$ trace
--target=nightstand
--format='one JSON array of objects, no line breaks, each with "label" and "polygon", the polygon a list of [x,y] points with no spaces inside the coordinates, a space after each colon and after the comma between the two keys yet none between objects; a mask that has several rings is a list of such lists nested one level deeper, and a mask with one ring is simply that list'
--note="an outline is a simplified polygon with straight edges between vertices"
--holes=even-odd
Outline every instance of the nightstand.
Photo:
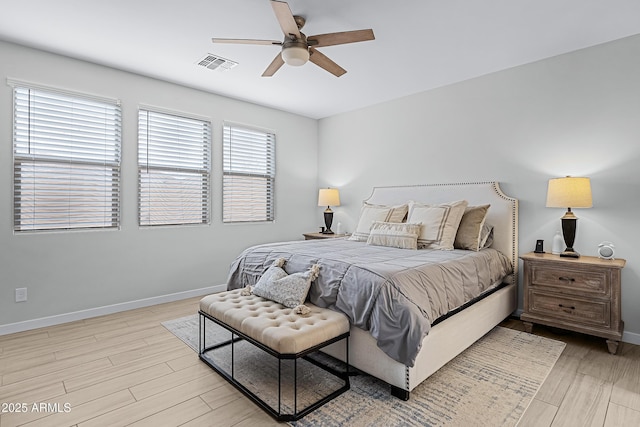
[{"label": "nightstand", "polygon": [[526,331],[531,333],[534,323],[550,326],[605,338],[610,354],[615,354],[622,336],[624,324],[621,318],[621,270],[625,265],[626,261],[622,259],[607,260],[588,256],[577,258],[566,258],[550,254],[538,254],[531,252],[520,257],[524,263],[523,291],[524,295],[524,310],[521,316]]},{"label": "nightstand", "polygon": [[313,233],[303,233],[305,240],[327,239],[345,237],[348,235],[344,233],[340,234],[334,233],[336,234],[324,234],[319,232],[315,232]]}]

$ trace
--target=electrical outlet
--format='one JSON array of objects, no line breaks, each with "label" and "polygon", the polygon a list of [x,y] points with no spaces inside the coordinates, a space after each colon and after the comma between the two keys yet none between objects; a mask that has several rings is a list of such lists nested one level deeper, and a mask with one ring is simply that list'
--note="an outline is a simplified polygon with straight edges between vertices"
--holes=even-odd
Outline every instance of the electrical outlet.
[{"label": "electrical outlet", "polygon": [[15,291],[15,302],[26,302],[27,300],[27,288],[16,288]]}]

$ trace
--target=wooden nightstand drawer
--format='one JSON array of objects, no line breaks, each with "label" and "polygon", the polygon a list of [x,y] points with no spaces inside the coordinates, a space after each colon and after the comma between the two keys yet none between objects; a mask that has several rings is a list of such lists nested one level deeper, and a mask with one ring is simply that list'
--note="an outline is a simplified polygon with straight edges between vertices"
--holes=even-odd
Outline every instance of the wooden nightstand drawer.
[{"label": "wooden nightstand drawer", "polygon": [[577,258],[564,258],[557,255],[542,253],[528,253],[520,257],[524,261],[523,290],[523,310],[521,317],[527,332],[532,332],[534,323],[570,330],[602,337],[606,339],[609,352],[615,355],[625,327],[621,317],[621,271],[627,262],[622,259],[606,260],[588,256]]},{"label": "wooden nightstand drawer", "polygon": [[529,290],[529,312],[533,315],[538,315],[552,317],[561,320],[567,320],[574,324],[581,324],[588,326],[610,327],[611,321],[611,303],[607,300],[601,301],[576,298],[569,298],[559,295],[541,293]]},{"label": "wooden nightstand drawer", "polygon": [[610,295],[610,285],[608,278],[608,270],[596,270],[592,269],[589,271],[567,268],[560,268],[538,265],[532,265],[532,277],[531,286],[542,286],[556,288],[560,292],[579,293],[577,294],[587,293],[604,296]]}]

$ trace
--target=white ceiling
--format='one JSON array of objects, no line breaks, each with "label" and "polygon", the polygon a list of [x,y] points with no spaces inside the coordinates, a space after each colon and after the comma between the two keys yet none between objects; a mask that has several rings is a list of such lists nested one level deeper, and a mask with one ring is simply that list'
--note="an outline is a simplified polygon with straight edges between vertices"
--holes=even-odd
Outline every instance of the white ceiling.
[{"label": "white ceiling", "polygon": [[[308,19],[303,32],[308,35],[368,28],[373,29],[377,40],[318,49],[349,72],[339,79],[311,63],[298,67],[283,66],[271,79],[260,76],[279,50],[278,46],[211,44],[211,37],[229,38],[282,39],[282,34],[268,0],[0,0],[0,39],[17,43],[296,113],[313,118],[322,118],[590,46],[640,33],[640,1],[636,0],[337,0],[289,0],[291,11]],[[209,52],[240,63],[230,71],[211,71],[194,64]]]}]

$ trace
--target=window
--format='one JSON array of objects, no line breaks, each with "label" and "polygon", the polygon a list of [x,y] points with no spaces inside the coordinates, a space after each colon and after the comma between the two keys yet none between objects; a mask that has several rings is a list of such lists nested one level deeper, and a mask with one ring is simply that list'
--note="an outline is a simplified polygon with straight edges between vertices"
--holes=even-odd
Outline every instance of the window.
[{"label": "window", "polygon": [[18,232],[28,231],[103,228],[119,228],[120,219],[121,108],[118,101],[100,99],[44,89],[16,82],[9,82],[14,90],[13,160],[14,164],[14,230]]},{"label": "window", "polygon": [[275,134],[263,131],[229,124],[225,124],[223,131],[223,222],[229,222],[274,221],[275,148]]},{"label": "window", "polygon": [[211,125],[209,121],[141,109],[139,113],[138,145],[139,193],[139,225],[144,226],[194,224],[207,224],[209,220],[209,210]]}]

